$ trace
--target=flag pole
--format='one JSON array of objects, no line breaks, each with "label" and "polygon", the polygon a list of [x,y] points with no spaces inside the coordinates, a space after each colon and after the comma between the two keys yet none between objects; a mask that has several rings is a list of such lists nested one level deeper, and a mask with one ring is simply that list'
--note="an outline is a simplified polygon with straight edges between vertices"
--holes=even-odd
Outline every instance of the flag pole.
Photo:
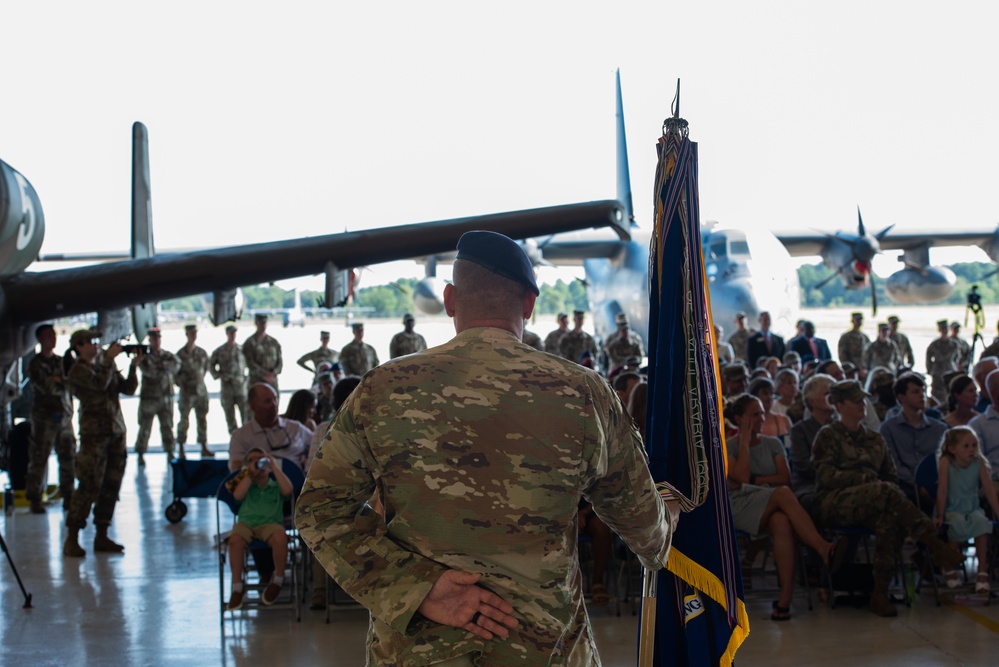
[{"label": "flag pole", "polygon": [[658,577],[658,572],[643,568],[643,580],[641,626],[638,667],[652,667],[653,663],[655,639],[656,614]]}]

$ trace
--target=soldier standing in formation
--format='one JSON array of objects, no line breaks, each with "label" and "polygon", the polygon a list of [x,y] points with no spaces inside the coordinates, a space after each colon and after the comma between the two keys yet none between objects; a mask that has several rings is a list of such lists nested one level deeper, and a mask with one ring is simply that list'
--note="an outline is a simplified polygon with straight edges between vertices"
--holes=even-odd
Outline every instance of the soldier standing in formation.
[{"label": "soldier standing in formation", "polygon": [[373,347],[363,342],[364,330],[363,323],[356,322],[351,325],[355,339],[342,348],[339,361],[345,375],[354,375],[360,377],[373,368],[379,365],[377,354]]},{"label": "soldier standing in formation", "polygon": [[971,347],[969,343],[959,336],[961,325],[956,321],[950,322],[950,337],[955,341],[958,351],[958,370],[967,373],[970,367],[971,355]]},{"label": "soldier standing in formation", "polygon": [[243,343],[243,352],[249,372],[249,386],[262,382],[270,385],[279,395],[278,380],[277,375],[282,371],[283,365],[281,347],[277,340],[266,333],[267,321],[267,314],[257,313],[255,317],[256,332]]},{"label": "soldier standing in formation", "polygon": [[122,553],[125,547],[111,540],[107,533],[112,519],[127,461],[126,429],[119,402],[119,394],[133,395],[138,385],[136,367],[144,355],[138,353],[131,361],[127,379],[118,370],[114,360],[122,351],[122,346],[115,341],[102,353],[99,346],[100,332],[96,330],[77,330],[71,337],[71,353],[77,357],[67,374],[67,384],[79,403],[80,447],[76,462],[79,486],[74,493],[66,519],[67,535],[63,549],[64,557],[84,557],[86,553],[79,543],[79,531],[84,528],[92,506],[96,533],[93,545],[97,552]]},{"label": "soldier standing in formation", "polygon": [[390,358],[395,358],[421,351],[427,349],[427,345],[423,335],[414,332],[415,319],[412,314],[406,313],[403,318],[404,331],[395,334],[391,340],[390,345]]},{"label": "soldier standing in formation", "polygon": [[36,328],[35,335],[40,345],[40,352],[33,357],[28,367],[28,377],[32,387],[31,432],[29,443],[29,462],[26,481],[25,494],[30,503],[30,512],[37,514],[47,513],[41,499],[46,485],[48,459],[54,447],[59,463],[59,487],[64,509],[68,509],[74,489],[74,468],[76,445],[72,423],[72,399],[67,385],[63,358],[54,352],[56,345],[56,333],[52,324],[42,324]]},{"label": "soldier standing in formation", "polygon": [[862,381],[866,377],[867,367],[864,362],[865,354],[870,343],[869,338],[860,330],[863,323],[863,314],[859,312],[852,312],[851,317],[852,329],[841,336],[838,343],[839,363],[852,362],[858,370],[859,377]]},{"label": "soldier standing in formation", "polygon": [[579,364],[582,354],[588,351],[595,360],[597,356],[597,348],[594,340],[591,335],[582,330],[585,312],[581,310],[575,310],[573,314],[574,318],[574,328],[563,335],[559,343],[559,356]]},{"label": "soldier standing in formation", "polygon": [[611,336],[605,345],[605,352],[607,356],[610,371],[624,364],[631,358],[636,358],[640,359],[645,356],[644,348],[641,338],[630,330],[627,315],[623,313],[618,313],[615,318],[618,332]]},{"label": "soldier standing in formation", "polygon": [[898,347],[902,366],[911,369],[914,365],[914,355],[911,345],[907,336],[899,331],[898,327],[900,320],[898,317],[893,315],[888,318],[888,322],[890,331],[889,335],[890,339],[894,341]]},{"label": "soldier standing in formation", "polygon": [[332,363],[338,360],[338,352],[329,348],[330,338],[330,332],[321,330],[320,335],[321,344],[319,348],[303,355],[297,360],[297,365],[313,374],[313,378],[317,377],[319,373],[319,364],[325,361]]},{"label": "soldier standing in formation", "polygon": [[209,361],[209,370],[213,378],[220,381],[220,399],[230,435],[237,427],[235,415],[238,411],[241,425],[247,422],[247,388],[246,365],[241,345],[236,342],[235,338],[237,327],[229,324],[226,328],[227,341],[213,351]]},{"label": "soldier standing in formation", "polygon": [[933,379],[931,394],[937,405],[946,405],[948,389],[943,378],[948,372],[957,370],[959,357],[959,350],[956,342],[948,334],[948,323],[946,319],[937,321],[937,326],[940,336],[929,344],[926,351],[926,371]]},{"label": "soldier standing in formation", "polygon": [[144,456],[146,452],[154,418],[158,417],[163,448],[169,459],[174,455],[173,415],[173,391],[174,375],[180,370],[181,362],[175,355],[161,348],[161,332],[157,327],[148,331],[149,346],[150,350],[149,354],[138,356],[138,367],[142,374],[138,414],[139,427],[135,448],[140,466],[145,465]]},{"label": "soldier standing in formation", "polygon": [[888,323],[879,323],[878,328],[878,338],[870,344],[864,356],[864,366],[869,369],[880,366],[888,369],[895,375],[901,365],[901,356],[895,342],[889,336],[890,331]]},{"label": "soldier standing in formation", "polygon": [[525,325],[523,332],[523,342],[528,345],[539,351],[544,351],[544,345],[540,337],[537,333],[528,330]]},{"label": "soldier standing in formation", "polygon": [[209,357],[207,351],[196,345],[197,333],[197,325],[185,325],[185,333],[189,342],[176,353],[181,362],[181,368],[175,376],[175,381],[179,389],[179,406],[180,416],[177,432],[177,441],[181,459],[185,456],[184,448],[188,431],[191,408],[194,409],[197,427],[197,439],[201,447],[201,457],[213,457],[214,453],[207,447],[207,428],[208,394],[204,379],[209,367]]},{"label": "soldier standing in formation", "polygon": [[749,336],[753,333],[746,326],[747,316],[745,312],[740,311],[735,315],[736,331],[729,336],[728,341],[732,348],[736,359],[749,363],[747,356],[747,344]]},{"label": "soldier standing in formation", "polygon": [[547,335],[544,341],[544,350],[549,353],[559,355],[559,343],[562,337],[568,330],[568,318],[567,313],[559,312],[557,316],[558,327]]}]

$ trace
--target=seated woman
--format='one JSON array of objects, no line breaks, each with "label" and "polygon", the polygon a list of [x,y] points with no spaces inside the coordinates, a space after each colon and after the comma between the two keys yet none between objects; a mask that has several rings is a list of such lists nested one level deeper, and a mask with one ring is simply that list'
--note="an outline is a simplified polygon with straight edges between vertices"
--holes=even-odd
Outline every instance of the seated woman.
[{"label": "seated woman", "polygon": [[764,410],[764,420],[762,428],[762,434],[771,437],[782,438],[791,431],[791,423],[786,414],[780,414],[773,412],[774,394],[774,384],[769,378],[756,378],[749,384],[748,393],[758,398],[763,406]]},{"label": "seated woman", "polygon": [[793,590],[796,538],[800,537],[804,543],[817,551],[826,565],[835,570],[845,554],[846,543],[843,539],[835,545],[823,539],[810,518],[789,488],[790,474],[783,448],[778,439],[761,435],[764,418],[763,404],[755,396],[744,394],[735,398],[729,405],[730,418],[738,425],[738,434],[729,446],[728,486],[735,528],[751,535],[769,533],[773,540],[773,555],[777,570],[780,588],[779,599],[773,603],[772,619],[776,621],[789,620]]},{"label": "seated woman", "polygon": [[792,426],[790,437],[790,453],[792,473],[792,489],[804,508],[812,515],[814,507],[814,498],[816,486],[814,469],[811,462],[813,444],[818,433],[822,428],[833,421],[835,417],[835,409],[827,400],[830,386],[835,382],[832,377],[824,374],[816,374],[809,378],[804,385],[802,394],[804,402],[809,412],[809,417]]},{"label": "seated woman", "polygon": [[305,389],[301,389],[293,393],[289,401],[285,413],[281,416],[287,419],[292,419],[302,424],[311,431],[315,432],[317,426],[315,419],[316,415],[317,399],[316,395],[311,391]]},{"label": "seated woman", "polygon": [[770,409],[772,413],[786,415],[790,407],[794,404],[799,392],[799,378],[797,372],[790,368],[785,368],[778,371],[775,381],[774,393],[776,397]]},{"label": "seated woman", "polygon": [[972,419],[980,414],[975,408],[978,401],[978,391],[974,380],[969,375],[961,374],[953,378],[948,385],[948,394],[947,413],[943,420],[951,427],[967,425]]}]

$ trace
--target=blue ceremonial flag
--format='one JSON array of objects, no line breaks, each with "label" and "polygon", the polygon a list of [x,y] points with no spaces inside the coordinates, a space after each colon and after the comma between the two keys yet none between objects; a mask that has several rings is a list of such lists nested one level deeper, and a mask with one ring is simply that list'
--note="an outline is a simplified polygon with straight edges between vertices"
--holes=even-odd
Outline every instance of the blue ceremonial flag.
[{"label": "blue ceremonial flag", "polygon": [[[664,496],[679,499],[684,511],[673,540],[667,570],[659,573],[656,597],[654,665],[730,665],[749,630],[726,480],[726,457],[718,375],[700,233],[697,176],[697,145],[688,138],[687,124],[677,113],[663,124],[655,186],[655,226],[650,253],[650,289],[649,376],[646,439],[651,471]],[[643,637],[653,629],[642,627]]]}]

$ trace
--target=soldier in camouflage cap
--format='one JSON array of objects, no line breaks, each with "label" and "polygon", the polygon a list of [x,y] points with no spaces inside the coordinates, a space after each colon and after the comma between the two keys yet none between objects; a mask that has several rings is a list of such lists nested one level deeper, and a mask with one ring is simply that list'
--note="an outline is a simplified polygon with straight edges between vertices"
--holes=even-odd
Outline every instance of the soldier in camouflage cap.
[{"label": "soldier in camouflage cap", "polygon": [[427,344],[423,336],[414,331],[415,323],[415,319],[412,314],[406,313],[403,318],[404,330],[398,333],[391,339],[390,346],[390,358],[395,358],[421,351],[427,349]]},{"label": "soldier in camouflage cap", "polygon": [[899,331],[898,327],[900,320],[898,316],[893,315],[888,318],[889,330],[889,336],[896,344],[899,350],[902,365],[906,368],[911,369],[914,365],[914,357],[910,341],[907,336]]},{"label": "soldier in camouflage cap", "polygon": [[617,327],[617,332],[610,336],[605,346],[605,350],[608,360],[608,364],[611,372],[621,366],[632,357],[641,358],[645,356],[644,346],[640,337],[630,330],[628,319],[626,313],[618,313],[615,319]]},{"label": "soldier in camouflage cap", "polygon": [[890,337],[890,329],[888,323],[879,323],[878,328],[878,337],[868,347],[864,355],[865,367],[869,370],[879,366],[887,368],[895,374],[902,365],[902,359],[897,344]]},{"label": "soldier in camouflage cap", "polygon": [[379,365],[377,353],[371,345],[363,342],[364,330],[364,323],[355,322],[351,325],[354,339],[341,349],[339,362],[346,375],[362,376],[371,369]]},{"label": "soldier in camouflage cap", "polygon": [[197,335],[197,325],[185,325],[185,333],[189,342],[176,353],[181,362],[181,367],[175,376],[175,382],[179,388],[179,408],[180,418],[177,431],[177,441],[180,457],[183,458],[191,411],[193,409],[195,413],[197,433],[197,440],[201,448],[201,457],[214,457],[214,453],[207,447],[207,432],[208,394],[204,379],[209,367],[209,356],[206,350],[196,345]]},{"label": "soldier in camouflage cap", "polygon": [[820,519],[828,526],[864,526],[875,532],[874,587],[870,601],[870,610],[881,616],[894,616],[898,613],[888,595],[889,584],[897,569],[896,557],[906,536],[927,544],[937,564],[950,569],[963,560],[961,555],[941,541],[931,520],[902,493],[897,484],[898,479],[894,462],[883,437],[863,425],[867,394],[854,379],[833,384],[829,390],[829,402],[835,406],[840,419],[822,428],[815,439],[812,456],[817,482],[816,503]]},{"label": "soldier in camouflage cap", "polygon": [[220,381],[220,398],[230,434],[237,429],[236,412],[240,417],[240,424],[245,424],[248,420],[247,385],[247,367],[241,345],[236,342],[237,327],[229,324],[226,328],[227,341],[212,352],[209,361],[209,371],[214,379]]},{"label": "soldier in camouflage cap", "polygon": [[860,330],[863,323],[863,314],[855,311],[851,316],[852,329],[840,337],[838,345],[838,357],[840,363],[847,362],[853,363],[858,370],[861,379],[865,379],[867,366],[864,360],[865,354],[870,343],[869,337]]},{"label": "soldier in camouflage cap", "polygon": [[549,353],[559,355],[559,343],[562,337],[568,330],[568,315],[563,312],[557,313],[558,328],[549,332],[544,341],[544,350]]},{"label": "soldier in camouflage cap", "polygon": [[249,386],[262,382],[270,385],[279,395],[278,376],[283,368],[282,350],[280,343],[266,332],[268,318],[266,314],[257,313],[255,317],[256,332],[244,341],[242,348],[249,372]]},{"label": "soldier in camouflage cap", "polygon": [[169,459],[174,456],[173,414],[173,387],[175,374],[180,370],[181,362],[177,356],[161,348],[161,332],[157,327],[148,331],[150,353],[140,358],[138,367],[142,374],[138,415],[139,426],[135,448],[140,466],[145,464],[144,456],[148,448],[148,443],[154,419],[159,420],[162,445]]},{"label": "soldier in camouflage cap", "polygon": [[67,382],[72,393],[79,401],[80,448],[76,460],[76,469],[79,485],[73,496],[66,517],[67,535],[63,549],[64,556],[78,558],[87,555],[78,540],[80,530],[84,528],[92,507],[96,532],[93,549],[100,552],[123,553],[124,547],[111,540],[108,534],[127,461],[126,428],[119,401],[119,394],[133,395],[138,386],[136,369],[142,354],[132,358],[127,379],[117,370],[115,359],[122,351],[122,346],[115,341],[102,353],[99,344],[99,333],[92,330],[77,330],[71,337],[71,353],[77,357],[67,373]]},{"label": "soldier in camouflage cap", "polygon": [[[459,242],[453,282],[444,288],[445,310],[454,320],[457,336],[443,345],[369,371],[341,408],[312,465],[297,507],[296,526],[319,560],[348,593],[369,609],[368,665],[490,664],[599,664],[581,592],[576,549],[578,503],[584,493],[601,519],[618,532],[648,568],[659,569],[667,557],[674,506],[668,515],[648,470],[641,438],[617,397],[596,373],[523,344],[522,325],[533,309],[537,291],[526,253],[511,239],[491,232],[469,232]],[[376,493],[391,521],[373,512],[367,501]]]},{"label": "soldier in camouflage cap", "polygon": [[321,330],[320,335],[321,346],[316,349],[301,356],[297,361],[297,365],[311,373],[315,379],[320,373],[319,367],[322,362],[333,362],[337,361],[339,357],[339,353],[329,347],[330,339],[330,332]]},{"label": "soldier in camouflage cap", "polygon": [[949,371],[957,370],[960,359],[960,350],[955,340],[948,335],[948,321],[944,319],[937,322],[937,328],[940,336],[932,341],[926,349],[926,371],[933,379],[931,394],[937,405],[941,405],[945,403],[947,395],[947,387],[942,377]]},{"label": "soldier in camouflage cap", "polygon": [[596,358],[597,354],[596,344],[592,336],[583,330],[583,325],[585,314],[582,310],[575,310],[573,314],[574,318],[574,328],[570,330],[560,339],[558,353],[563,358],[579,363],[584,352],[589,352],[592,358]]}]

